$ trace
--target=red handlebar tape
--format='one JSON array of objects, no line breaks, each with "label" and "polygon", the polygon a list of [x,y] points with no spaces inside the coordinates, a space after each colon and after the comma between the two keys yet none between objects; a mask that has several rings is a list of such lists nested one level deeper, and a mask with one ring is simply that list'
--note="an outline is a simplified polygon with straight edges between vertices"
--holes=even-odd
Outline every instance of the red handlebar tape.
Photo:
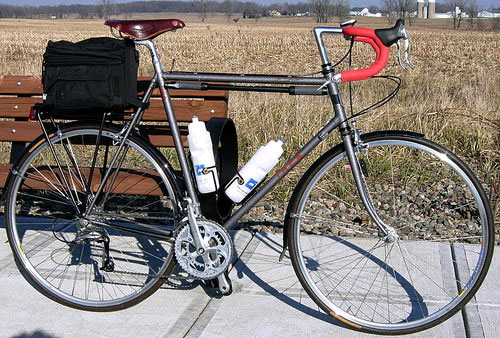
[{"label": "red handlebar tape", "polygon": [[371,45],[375,51],[376,55],[374,63],[370,67],[354,70],[344,71],[340,72],[342,82],[354,81],[367,79],[377,74],[386,66],[389,56],[390,49],[386,47],[376,35],[374,30],[372,29],[361,27],[345,27],[342,31],[344,36],[353,36],[355,41],[367,43]]}]

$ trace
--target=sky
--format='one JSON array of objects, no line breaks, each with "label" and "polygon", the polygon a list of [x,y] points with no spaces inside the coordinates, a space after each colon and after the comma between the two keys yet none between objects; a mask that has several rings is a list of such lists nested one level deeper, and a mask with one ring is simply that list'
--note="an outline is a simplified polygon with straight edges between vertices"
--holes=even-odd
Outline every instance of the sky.
[{"label": "sky", "polygon": [[[33,6],[48,5],[75,4],[95,4],[99,1],[95,0],[66,0],[68,1],[60,0],[0,0],[0,4],[19,5],[29,5]],[[381,7],[381,0],[348,0],[351,7],[360,6],[365,6],[376,5]],[[500,0],[478,0],[478,3],[481,9],[488,9],[494,7],[500,7]],[[288,3],[305,2],[309,0],[252,0],[255,2],[265,4],[288,2]],[[132,2],[132,0],[116,0],[119,2]],[[446,0],[438,0],[438,2],[446,2]]]}]

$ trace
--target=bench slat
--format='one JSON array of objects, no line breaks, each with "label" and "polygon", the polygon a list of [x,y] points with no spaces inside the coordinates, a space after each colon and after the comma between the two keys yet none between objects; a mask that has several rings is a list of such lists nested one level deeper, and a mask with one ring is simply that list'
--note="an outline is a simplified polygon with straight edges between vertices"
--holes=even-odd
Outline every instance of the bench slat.
[{"label": "bench slat", "polygon": [[[0,94],[9,95],[42,95],[43,91],[41,83],[41,78],[32,76],[0,76]],[[228,96],[228,91],[220,90],[208,90],[204,91],[192,90],[170,89],[169,92],[171,97],[188,98],[217,98],[221,100],[227,100]],[[138,79],[138,92],[142,93],[149,83],[150,78],[142,77]],[[160,97],[160,93],[158,89],[153,90],[153,97]]]},{"label": "bench slat", "polygon": [[[192,116],[196,115],[202,120],[207,120],[213,117],[223,118],[227,116],[227,102],[220,100],[171,100],[176,112],[177,120],[183,122],[191,121]],[[29,112],[33,104],[42,102],[41,98],[31,97],[0,97],[0,118],[28,118]],[[166,121],[166,116],[164,110],[162,101],[158,99],[150,100],[150,108],[146,110],[143,121]],[[125,116],[125,119],[130,119],[130,116]]]},{"label": "bench slat", "polygon": [[[159,185],[161,182],[161,177],[155,172],[151,170],[139,169],[135,169],[131,170],[123,169],[117,175],[112,193],[118,194],[139,195],[151,195],[160,196],[164,195]],[[51,171],[48,167],[37,167],[38,172],[31,170],[32,175],[30,179],[26,180],[21,189],[46,190],[55,190],[53,186],[46,181],[47,178],[53,182],[59,181],[54,177],[54,173],[59,174],[57,167],[53,167]],[[3,187],[6,182],[7,176],[12,165],[0,165],[0,183]],[[92,190],[96,192],[102,178],[100,170],[95,170],[93,175],[92,186]],[[80,168],[80,172],[87,178],[89,175],[89,168]],[[66,176],[69,174],[66,167],[63,170]]]},{"label": "bench slat", "polygon": [[[43,133],[40,127],[38,122],[26,121],[0,121],[0,141],[7,142],[30,142]],[[145,125],[141,125],[139,128],[139,133],[146,138],[153,144],[158,147],[173,147],[173,142],[170,128],[167,126]],[[188,147],[187,138],[187,127],[183,126],[181,128],[181,137],[183,141],[183,146]]]},{"label": "bench slat", "polygon": [[25,95],[41,95],[43,91],[41,84],[41,79],[37,77],[29,76],[0,76],[0,94],[16,95],[20,94]]},{"label": "bench slat", "polygon": [[0,121],[0,141],[11,142],[30,142],[40,135],[42,131],[38,123],[39,122],[19,121]]}]

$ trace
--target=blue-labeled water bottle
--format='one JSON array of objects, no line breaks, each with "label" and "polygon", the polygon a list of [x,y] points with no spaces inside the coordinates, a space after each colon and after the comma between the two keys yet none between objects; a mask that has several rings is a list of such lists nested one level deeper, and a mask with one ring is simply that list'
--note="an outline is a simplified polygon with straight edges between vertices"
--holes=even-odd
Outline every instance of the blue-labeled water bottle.
[{"label": "blue-labeled water bottle", "polygon": [[225,193],[230,199],[236,203],[241,202],[264,178],[272,168],[276,166],[283,151],[284,140],[281,139],[277,141],[271,141],[264,146],[260,147],[256,153],[252,157],[231,181],[225,189]]},{"label": "blue-labeled water bottle", "polygon": [[197,186],[200,193],[209,193],[214,192],[219,188],[219,183],[210,134],[207,130],[204,122],[197,119],[199,117],[193,116],[192,121],[188,126],[189,133],[187,137],[192,161],[194,168]]}]

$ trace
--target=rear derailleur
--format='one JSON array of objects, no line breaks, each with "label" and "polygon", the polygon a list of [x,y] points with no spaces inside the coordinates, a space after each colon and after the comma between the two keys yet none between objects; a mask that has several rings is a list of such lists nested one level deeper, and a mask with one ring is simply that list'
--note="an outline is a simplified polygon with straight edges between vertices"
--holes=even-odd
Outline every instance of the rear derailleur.
[{"label": "rear derailleur", "polygon": [[103,243],[104,245],[102,256],[102,267],[99,269],[106,272],[113,272],[115,266],[113,261],[109,254],[109,245],[110,241],[108,236],[106,234],[102,234],[102,238],[97,240],[97,243]]},{"label": "rear derailleur", "polygon": [[103,244],[102,256],[102,265],[100,270],[107,272],[113,272],[115,267],[114,263],[109,253],[110,247],[110,241],[109,236],[100,229],[89,223],[84,226],[80,226],[77,231],[77,236],[74,243],[79,244],[89,244],[93,241],[97,243]]}]

